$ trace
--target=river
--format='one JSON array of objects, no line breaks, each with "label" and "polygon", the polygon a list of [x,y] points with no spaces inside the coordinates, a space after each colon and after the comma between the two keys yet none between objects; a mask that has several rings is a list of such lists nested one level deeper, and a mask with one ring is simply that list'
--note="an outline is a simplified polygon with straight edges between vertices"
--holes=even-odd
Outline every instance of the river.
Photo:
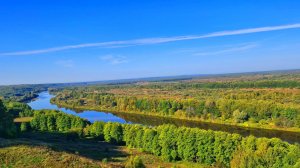
[{"label": "river", "polygon": [[58,107],[58,106],[50,103],[50,99],[54,96],[46,92],[41,92],[36,100],[33,101],[27,104],[32,107],[31,108],[36,110],[45,109],[50,109],[59,110],[69,114],[75,115],[88,120],[91,122],[100,121],[108,122],[109,121],[114,122],[134,124],[141,124],[145,125],[156,126],[164,124],[173,124],[177,126],[195,127],[208,130],[209,129],[216,131],[222,131],[231,133],[235,133],[239,134],[243,136],[247,136],[252,135],[257,137],[278,138],[291,143],[297,142],[300,143],[300,133],[291,132],[287,131],[271,130],[255,128],[246,128],[242,127],[219,124],[201,122],[197,121],[193,121],[163,117],[148,116],[141,114],[124,113],[120,112],[119,113],[113,112],[103,112],[87,110],[83,111],[77,111],[70,109]]},{"label": "river", "polygon": [[91,122],[100,121],[108,122],[109,121],[123,123],[128,123],[127,121],[111,113],[100,112],[96,111],[89,111],[89,110],[81,112],[80,113],[70,109],[58,107],[59,106],[50,103],[50,99],[55,96],[52,95],[48,93],[50,92],[41,92],[36,100],[33,101],[27,104],[34,110],[48,109],[59,110],[64,112],[68,114],[70,114],[86,119]]}]

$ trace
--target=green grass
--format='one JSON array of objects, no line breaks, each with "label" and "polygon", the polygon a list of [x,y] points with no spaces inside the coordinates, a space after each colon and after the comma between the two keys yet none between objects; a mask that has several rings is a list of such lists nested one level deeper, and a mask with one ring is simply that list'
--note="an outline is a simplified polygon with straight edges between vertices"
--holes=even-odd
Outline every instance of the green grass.
[{"label": "green grass", "polygon": [[35,146],[33,147],[29,145],[15,145],[17,146],[5,147],[0,149],[0,165],[3,167],[11,167],[22,168],[31,167],[35,168],[46,167],[51,167],[55,168],[64,167],[98,167],[101,165],[96,162],[94,162],[76,155],[65,152],[57,152],[48,147],[42,146]]},{"label": "green grass", "polygon": [[39,133],[29,132],[27,133],[23,133],[19,138],[13,139],[4,139],[0,138],[0,167],[7,168],[5,167],[20,168],[41,168],[46,167],[53,168],[76,167],[76,168],[87,167],[124,167],[130,156],[140,156],[146,166],[151,168],[164,167],[168,168],[169,167],[185,168],[194,167],[204,167],[196,163],[184,162],[164,162],[159,157],[134,149],[130,149],[124,146],[118,146],[101,141],[90,139],[79,139],[71,141],[64,134],[54,133]]}]

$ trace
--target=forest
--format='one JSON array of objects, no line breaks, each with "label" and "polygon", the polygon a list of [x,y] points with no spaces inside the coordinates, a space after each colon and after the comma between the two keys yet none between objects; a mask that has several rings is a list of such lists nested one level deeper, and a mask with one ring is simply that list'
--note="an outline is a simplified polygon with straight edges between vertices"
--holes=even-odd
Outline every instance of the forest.
[{"label": "forest", "polygon": [[22,102],[26,103],[29,102],[37,97],[39,92],[46,91],[49,89],[57,89],[67,87],[75,86],[79,86],[88,85],[85,83],[58,83],[56,84],[33,84],[13,85],[0,85],[0,98],[6,100],[16,102]]},{"label": "forest", "polygon": [[108,111],[127,112],[143,114],[196,120],[249,127],[255,127],[271,129],[280,129],[300,132],[300,108],[299,104],[300,100],[300,85],[299,74],[289,75],[274,75],[227,77],[208,79],[196,79],[184,81],[162,82],[150,82],[120,85],[103,85],[83,87],[76,87],[54,90],[56,97],[52,99],[52,103],[57,104],[64,107],[82,109],[92,109]]},{"label": "forest", "polygon": [[300,168],[300,0],[214,0],[85,0],[78,1],[56,0],[10,1],[0,0],[0,168]]},{"label": "forest", "polygon": [[[29,167],[26,163],[40,167],[58,167],[63,165],[67,167],[125,167],[129,168],[156,167],[230,167],[237,168],[270,167],[278,168],[287,167],[295,168],[300,166],[300,148],[299,143],[290,143],[277,138],[262,138],[225,132],[165,124],[155,126],[97,121],[93,123],[82,118],[56,110],[34,110],[21,99],[12,98],[7,97],[0,98],[0,166],[5,167]],[[60,87],[45,87],[55,96],[50,102],[66,107],[84,109],[115,111],[125,115],[130,113],[144,115],[160,116],[164,118],[176,118],[198,122],[212,122],[224,124],[238,125],[246,127],[276,129],[299,132],[300,124],[300,92],[298,84],[299,74],[269,75],[226,77],[169,81],[140,82],[134,83]],[[35,91],[45,91],[43,89]],[[20,155],[19,151],[24,151]]]},{"label": "forest", "polygon": [[[92,124],[86,120],[61,112],[53,110],[42,110],[34,112],[33,119],[29,122],[24,122],[20,124],[19,132],[33,132],[68,133],[68,140],[91,138],[118,145],[125,145],[129,148],[135,148],[150,153],[159,157],[166,162],[184,161],[193,162],[208,166],[227,167],[298,167],[300,164],[300,148],[299,144],[290,144],[279,139],[256,138],[252,136],[248,137],[242,137],[237,134],[231,134],[217,131],[203,130],[197,128],[179,127],[171,125],[163,125],[155,127],[149,127],[140,125],[124,124],[108,122],[108,123],[98,121]],[[11,126],[10,133],[15,133],[16,127],[10,124],[1,122],[1,128]],[[1,104],[2,112],[5,107]],[[11,136],[13,134],[5,134]],[[6,121],[12,121],[11,119]]]}]

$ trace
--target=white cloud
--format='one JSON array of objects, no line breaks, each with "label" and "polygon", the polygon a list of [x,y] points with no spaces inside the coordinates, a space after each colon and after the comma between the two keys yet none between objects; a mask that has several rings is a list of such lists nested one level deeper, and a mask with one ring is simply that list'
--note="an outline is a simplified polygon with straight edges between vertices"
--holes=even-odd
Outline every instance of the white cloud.
[{"label": "white cloud", "polygon": [[200,56],[215,55],[225,54],[227,53],[240,52],[252,49],[252,48],[256,48],[258,45],[259,44],[251,43],[253,44],[248,44],[240,45],[228,48],[222,49],[223,50],[218,50],[203,52],[197,52],[192,55]]},{"label": "white cloud", "polygon": [[118,54],[118,56],[110,55],[106,55],[101,57],[100,58],[100,59],[113,65],[121,64],[126,63],[128,62],[127,58],[123,56],[119,56]]},{"label": "white cloud", "polygon": [[236,30],[226,31],[215,32],[207,34],[201,35],[190,35],[184,36],[164,37],[150,38],[119,41],[115,41],[95,43],[89,43],[74,45],[69,45],[60,47],[56,47],[44,49],[36,50],[24,51],[14,52],[0,53],[0,56],[7,56],[28,55],[39,54],[66,50],[82,48],[93,47],[108,47],[112,48],[123,47],[127,47],[139,45],[144,45],[164,43],[179,41],[188,40],[202,39],[207,38],[227,36],[247,34],[255,33],[272,31],[290,29],[300,28],[300,23],[296,24],[282,25],[277,26],[273,26],[254,28]]},{"label": "white cloud", "polygon": [[74,63],[73,60],[60,60],[54,63],[58,64],[57,65],[68,68],[74,67]]}]

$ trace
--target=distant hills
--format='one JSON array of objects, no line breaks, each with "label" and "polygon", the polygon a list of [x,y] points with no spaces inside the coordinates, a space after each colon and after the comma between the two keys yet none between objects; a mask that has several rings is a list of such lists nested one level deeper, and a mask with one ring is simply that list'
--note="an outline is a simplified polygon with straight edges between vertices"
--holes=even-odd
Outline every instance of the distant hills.
[{"label": "distant hills", "polygon": [[[214,74],[201,74],[187,75],[169,76],[155,77],[135,78],[127,79],[107,80],[93,81],[83,82],[79,82],[59,83],[37,84],[29,84],[11,85],[8,86],[28,86],[32,85],[50,88],[64,87],[73,86],[82,86],[89,85],[106,84],[110,85],[123,84],[128,84],[140,82],[149,82],[178,81],[182,80],[203,79],[207,78],[224,77],[235,77],[253,75],[269,75],[274,74],[272,75],[289,74],[293,74],[300,73],[300,69],[293,69],[291,70],[280,70],[266,71],[248,72],[234,73]],[[1,88],[5,85],[0,85]]]}]

